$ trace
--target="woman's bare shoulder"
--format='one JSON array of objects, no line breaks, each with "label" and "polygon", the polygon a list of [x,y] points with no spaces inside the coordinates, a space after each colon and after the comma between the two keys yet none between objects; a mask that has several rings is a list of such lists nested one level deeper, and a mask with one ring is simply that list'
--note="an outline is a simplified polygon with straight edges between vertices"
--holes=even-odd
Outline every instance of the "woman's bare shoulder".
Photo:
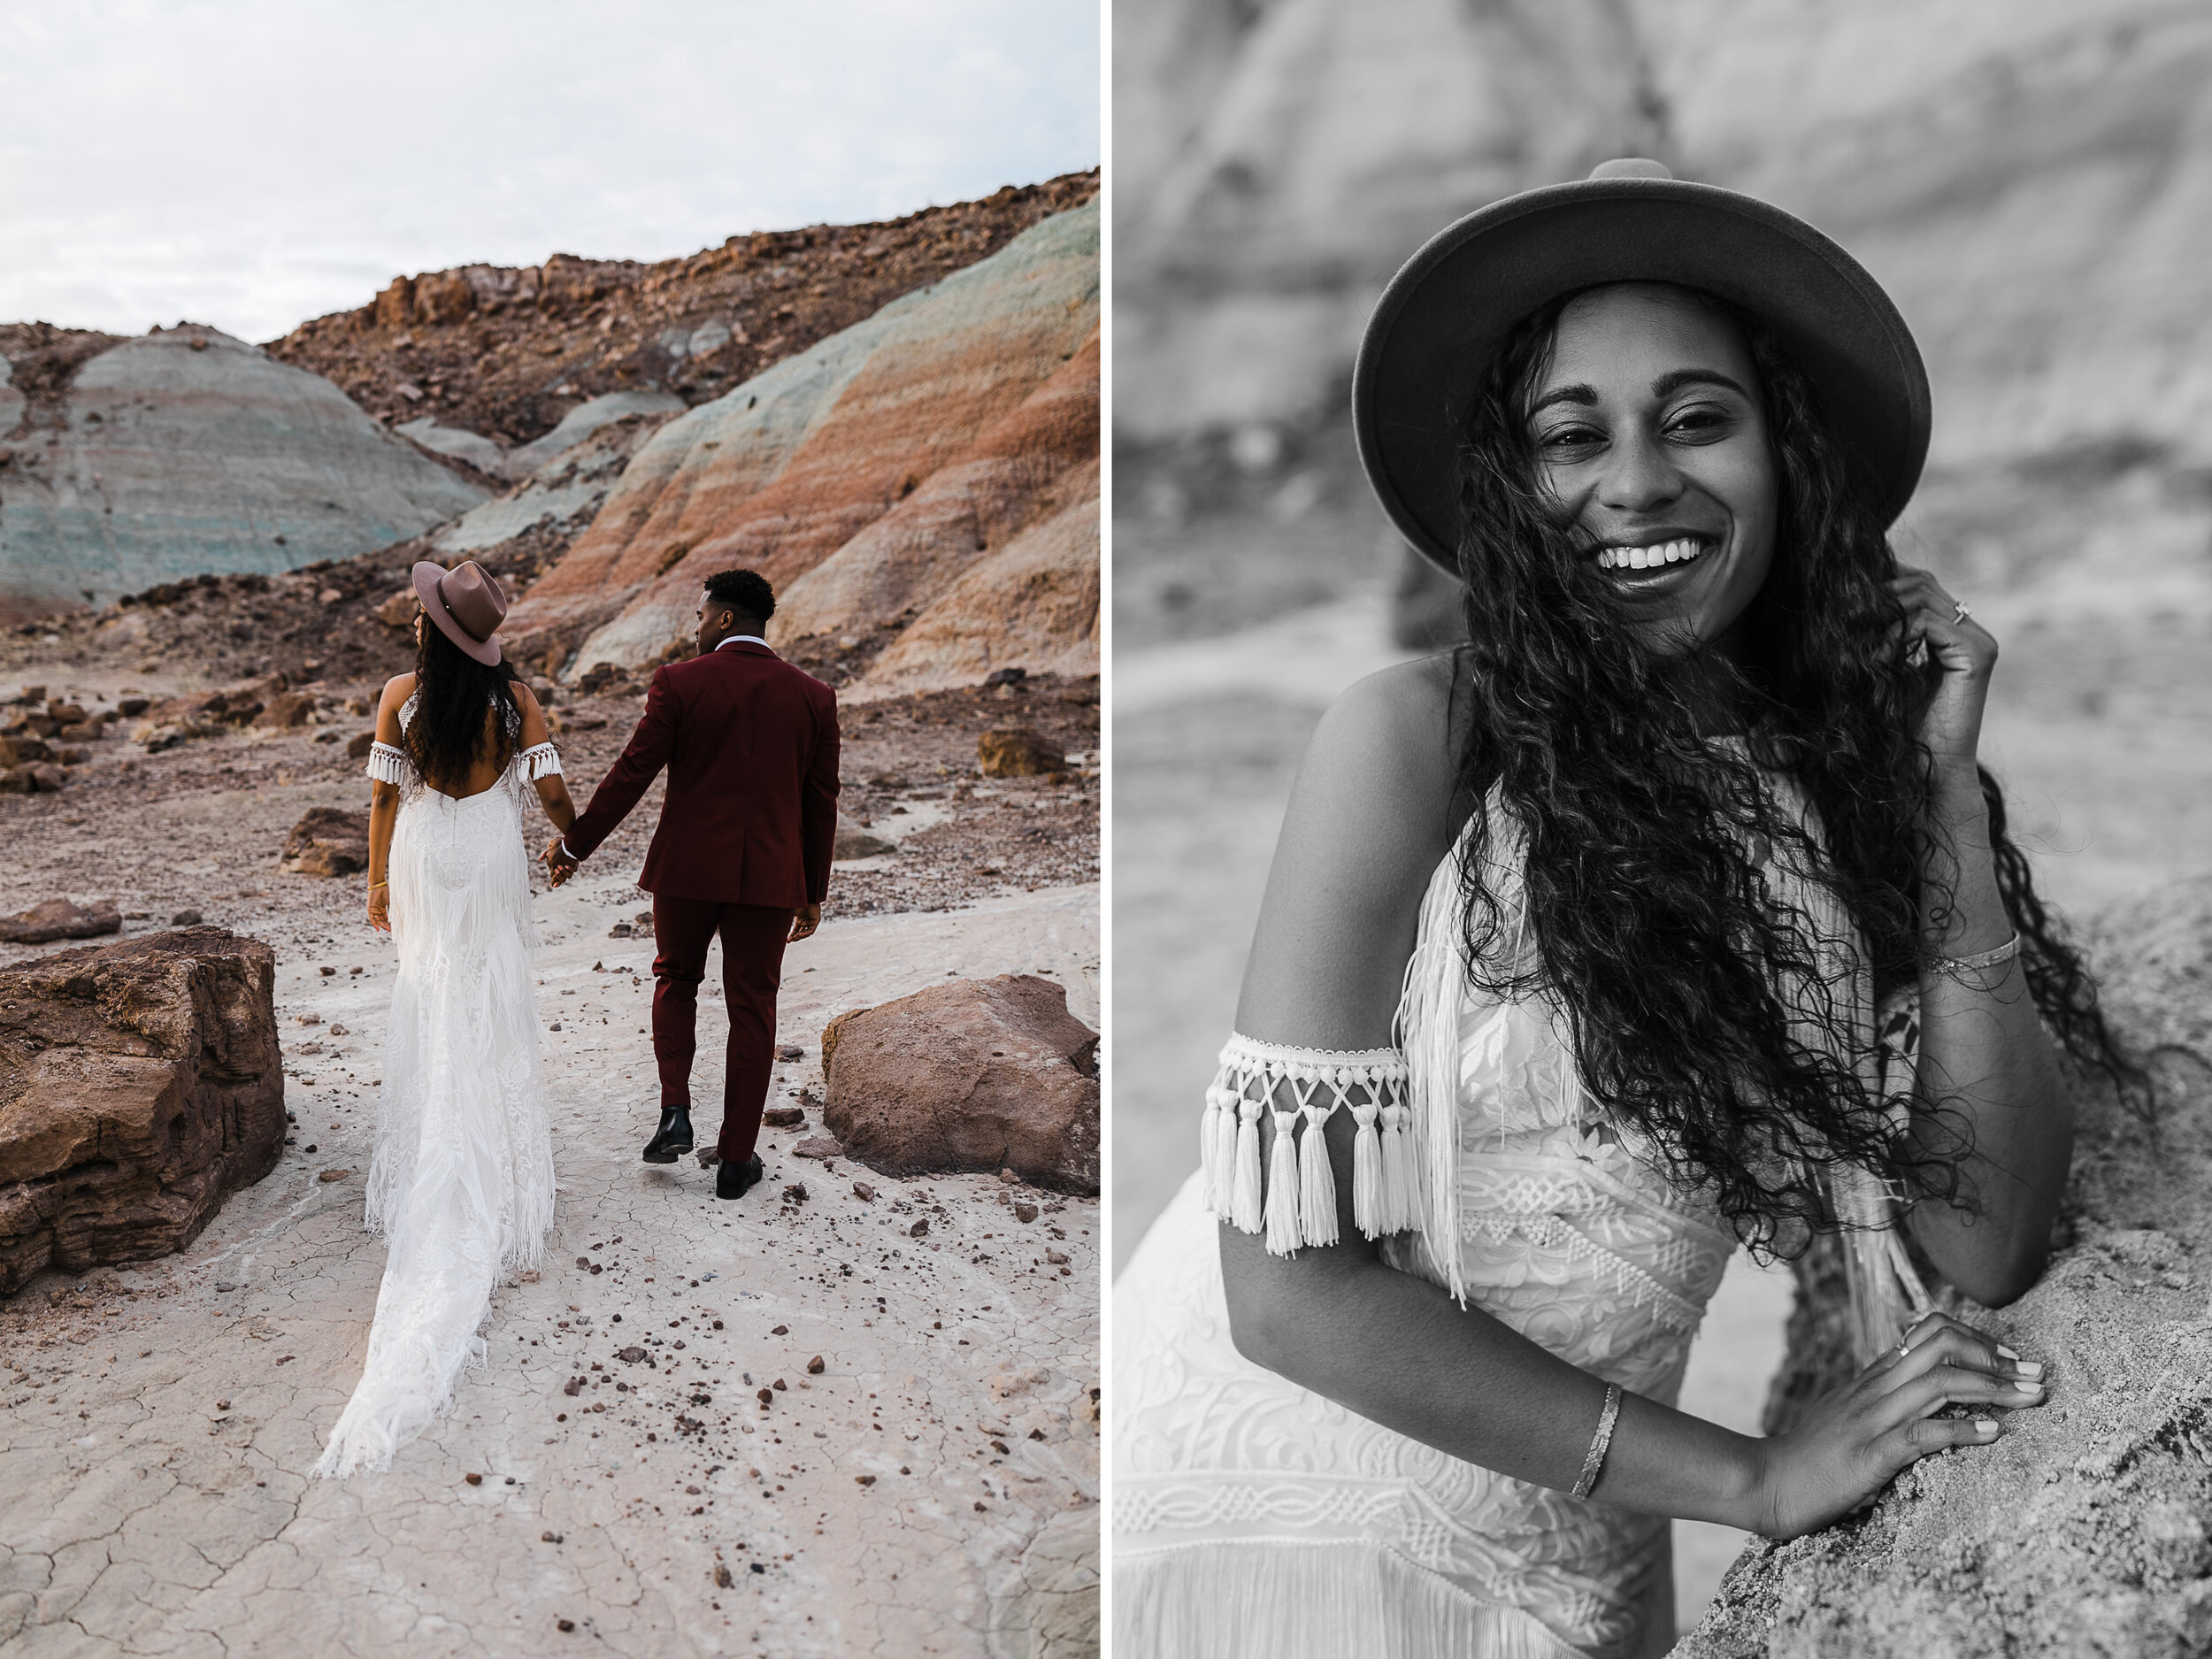
[{"label": "woman's bare shoulder", "polygon": [[380,695],[380,706],[396,708],[404,702],[416,689],[417,677],[411,672],[392,677],[387,682]]},{"label": "woman's bare shoulder", "polygon": [[1276,849],[1240,1006],[1239,1029],[1252,1036],[1322,1047],[1363,1048],[1387,1042],[1403,965],[1413,945],[1422,896],[1458,830],[1454,810],[1458,765],[1452,733],[1453,678],[1448,657],[1404,663],[1362,680],[1344,693],[1323,717],[1302,764]]}]

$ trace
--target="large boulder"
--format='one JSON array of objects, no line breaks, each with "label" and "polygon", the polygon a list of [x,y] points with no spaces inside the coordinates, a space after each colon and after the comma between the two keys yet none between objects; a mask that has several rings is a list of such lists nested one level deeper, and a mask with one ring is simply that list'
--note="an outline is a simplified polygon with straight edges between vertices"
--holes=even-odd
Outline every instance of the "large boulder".
[{"label": "large boulder", "polygon": [[199,1233],[231,1192],[265,1175],[279,1161],[284,1132],[283,1078],[273,1005],[273,949],[210,926],[65,951],[0,970],[0,1294],[11,1293],[48,1265],[72,1271],[158,1256],[184,1248]]},{"label": "large boulder", "polygon": [[1065,987],[1036,975],[1002,975],[986,980],[956,980],[875,1008],[841,1014],[823,1034],[826,1093],[822,1118],[849,1156],[888,1174],[1011,1169],[1034,1186],[1092,1195],[1099,1191],[1100,1090],[1096,1064],[1097,1034],[1067,1012]]},{"label": "large boulder", "polygon": [[[1864,1515],[1786,1545],[1756,1543],[1738,1561],[1701,1624],[1675,1652],[1690,1659],[1924,1653],[1959,1659],[2036,1655],[2176,1655],[2212,1651],[2212,1332],[2206,1312],[2212,1258],[2212,877],[2166,887],[2108,916],[2093,935],[2105,1002],[2124,1038],[2150,1059],[2160,1095],[2154,1120],[2124,1109],[2108,1091],[2084,1087],[2074,1170],[2050,1267],[2026,1297],[1996,1313],[1947,1297],[1959,1314],[2048,1369],[2049,1404],[2008,1415],[1999,1442],[1939,1454],[1903,1473]],[[1809,1271],[1778,1403],[1786,1416],[1847,1373],[1832,1311],[1841,1286]]]}]

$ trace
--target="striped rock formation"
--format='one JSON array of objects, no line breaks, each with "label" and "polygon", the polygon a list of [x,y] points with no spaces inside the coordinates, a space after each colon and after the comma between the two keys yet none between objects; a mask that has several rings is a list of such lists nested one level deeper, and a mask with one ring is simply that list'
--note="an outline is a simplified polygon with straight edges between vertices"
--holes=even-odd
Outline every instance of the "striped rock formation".
[{"label": "striped rock formation", "polygon": [[[744,565],[762,571],[785,597],[772,633],[780,647],[892,635],[878,663],[886,685],[902,691],[964,682],[1000,664],[1084,673],[1096,672],[1098,442],[1098,210],[1094,203],[1037,224],[994,256],[916,292],[662,427],[635,457],[594,523],[565,558],[510,615],[511,649],[531,661],[557,651],[573,673],[603,661],[632,666],[657,659],[688,630],[702,580],[714,571]],[[862,697],[881,688],[870,677],[854,689]]]},{"label": "striped rock formation", "polygon": [[279,572],[319,561],[349,557],[420,533],[481,501],[487,494],[380,427],[329,382],[211,328],[188,326],[107,346],[26,395],[0,397],[0,623],[111,601],[122,595],[203,572]]}]

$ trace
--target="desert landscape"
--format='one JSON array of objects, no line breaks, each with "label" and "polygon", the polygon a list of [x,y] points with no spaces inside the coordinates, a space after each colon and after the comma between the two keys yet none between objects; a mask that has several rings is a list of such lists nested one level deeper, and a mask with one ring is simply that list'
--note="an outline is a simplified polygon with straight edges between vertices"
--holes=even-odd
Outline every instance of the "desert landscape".
[{"label": "desert landscape", "polygon": [[[1934,381],[1935,438],[1926,480],[1896,534],[1901,557],[1932,567],[1995,632],[2003,651],[1984,740],[2043,890],[2085,933],[2212,869],[2212,455],[2200,416],[2212,373],[2203,252],[2212,243],[2204,119],[2212,14],[2195,4],[1989,5],[1981,0],[1811,9],[1766,0],[1451,7],[1421,0],[1309,0],[1255,10],[1217,0],[1141,0],[1117,7],[1114,479],[1115,1266],[1197,1163],[1196,1111],[1226,1032],[1285,799],[1314,721],[1354,679],[1454,636],[1450,595],[1390,529],[1360,478],[1347,409],[1350,360],[1369,307],[1397,265],[1432,231],[1496,197],[1631,154],[1777,202],[1835,235],[1884,281],[1916,332]],[[1747,1432],[1765,1422],[1796,1287],[1738,1257],[1694,1348],[1685,1407]],[[1740,1534],[1677,1524],[1677,1605],[1687,1632],[1745,1542]],[[1804,1587],[1782,1558],[1735,1617],[1729,1651],[1758,1651],[1760,1621]],[[1802,1652],[1893,1651],[1801,1624]],[[1990,1610],[1992,1640],[2045,1639]],[[1835,1605],[1879,1577],[1855,1557]]]},{"label": "desert landscape", "polygon": [[[662,266],[579,260],[401,278],[368,304],[258,348],[193,323],[127,341],[35,324],[0,329],[0,828],[17,852],[0,865],[0,1432],[14,1478],[0,1507],[0,1638],[14,1651],[539,1652],[572,1638],[618,1652],[1073,1654],[1095,1651],[1099,1417],[1099,659],[1097,174],[1093,172],[892,222],[753,236]],[[777,583],[779,649],[840,690],[843,749],[838,858],[821,933],[787,955],[764,1184],[741,1203],[716,1204],[710,1169],[639,1164],[657,1110],[649,1041],[650,903],[634,887],[660,785],[573,882],[535,901],[560,1196],[548,1259],[501,1288],[461,1404],[382,1476],[310,1484],[303,1475],[358,1373],[384,1250],[360,1225],[393,952],[361,913],[369,716],[384,679],[412,665],[411,563],[465,557],[493,570],[515,602],[504,639],[546,705],[580,803],[626,741],[654,667],[682,656],[702,577],[749,562]],[[869,1116],[862,1080],[937,1127]],[[711,964],[700,1042],[712,1056],[725,1029]],[[872,1033],[838,1069],[836,1030]]]}]

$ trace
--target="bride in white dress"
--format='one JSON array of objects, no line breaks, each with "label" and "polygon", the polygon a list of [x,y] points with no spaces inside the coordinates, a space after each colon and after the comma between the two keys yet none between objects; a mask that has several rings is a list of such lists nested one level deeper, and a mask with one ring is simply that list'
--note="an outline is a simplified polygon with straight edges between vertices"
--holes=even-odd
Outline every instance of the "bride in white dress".
[{"label": "bride in white dress", "polygon": [[[1371,482],[1407,541],[1458,580],[1469,642],[1362,681],[1322,718],[1290,799],[1232,1034],[1198,1125],[1202,1163],[1117,1284],[1111,1389],[1115,1652],[1152,1659],[1629,1659],[1671,1647],[1669,1517],[1793,1538],[1847,1514],[1919,1456],[1997,1440],[2004,1411],[2045,1400],[2044,1367],[1931,1307],[1899,1227],[1951,1285],[1989,1308],[2019,1296],[2040,1271],[2071,1155],[2071,1103],[2055,1055],[2124,1074],[2080,960],[2039,900],[1976,747],[1996,642],[1928,573],[1899,565],[1883,533],[1912,493],[1929,437],[1927,386],[1909,333],[1866,272],[1814,229],[1765,204],[1632,161],[1484,208],[1417,252],[1378,304],[1354,376],[1354,423]],[[1674,1409],[1692,1335],[1739,1240],[1785,1252],[1815,1226],[1843,1233],[1863,1371],[1772,1439],[1745,1438]]]},{"label": "bride in white dress", "polygon": [[386,686],[368,770],[373,784],[368,919],[394,934],[399,960],[390,1012],[376,1144],[368,1178],[366,1226],[385,1233],[388,1251],[362,1375],[312,1472],[331,1476],[389,1469],[395,1453],[450,1409],[462,1371],[487,1351],[478,1333],[500,1277],[536,1264],[552,1223],[554,1181],[543,1070],[529,955],[537,943],[522,822],[524,790],[532,786],[555,828],[565,831],[575,815],[542,712],[530,691],[503,663],[495,634],[506,607],[496,582],[471,560],[449,572],[428,561],[417,565],[419,670]]}]

